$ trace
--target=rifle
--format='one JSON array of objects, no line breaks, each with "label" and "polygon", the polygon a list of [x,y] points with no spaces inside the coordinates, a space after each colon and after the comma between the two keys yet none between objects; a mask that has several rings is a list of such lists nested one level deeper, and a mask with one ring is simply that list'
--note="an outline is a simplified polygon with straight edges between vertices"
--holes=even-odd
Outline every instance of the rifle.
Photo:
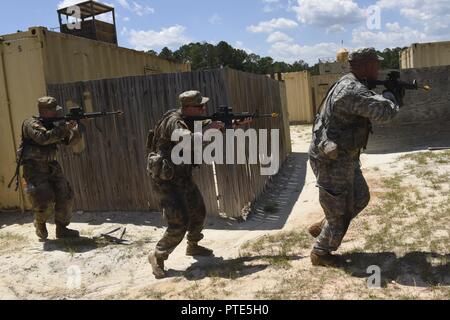
[{"label": "rifle", "polygon": [[81,120],[86,119],[91,119],[104,117],[108,116],[119,115],[123,115],[123,111],[119,110],[120,111],[106,112],[100,112],[86,113],[83,109],[79,107],[70,108],[68,114],[64,116],[60,117],[50,118],[38,118],[44,125],[51,124],[55,122],[59,122],[66,121],[64,122],[72,121],[76,121],[79,125]]},{"label": "rifle", "polygon": [[405,81],[400,80],[400,71],[391,71],[387,76],[387,80],[380,80],[368,81],[369,88],[375,88],[378,86],[383,86],[389,91],[393,93],[400,107],[404,106],[403,105],[403,99],[406,90],[417,90],[421,89],[425,91],[430,91],[431,87],[427,85],[419,85],[416,79],[411,83],[403,82]]},{"label": "rifle", "polygon": [[391,71],[387,76],[387,80],[381,80],[369,81],[369,83],[372,87],[383,86],[388,90],[393,91],[400,89],[401,90],[417,90],[421,89],[427,91],[431,91],[431,87],[427,85],[419,85],[416,79],[411,83],[400,80],[400,71]]},{"label": "rifle", "polygon": [[[69,112],[66,116],[51,118],[38,118],[43,125],[48,128],[52,128],[55,122],[61,122],[76,121],[80,127],[80,130],[83,132],[84,128],[80,122],[80,121],[84,119],[91,119],[109,116],[118,115],[123,115],[123,111],[103,112],[99,112],[87,113],[81,108],[79,107],[69,108]],[[24,140],[22,140],[19,150],[19,155],[17,159],[17,164],[15,174],[10,181],[7,188],[11,188],[13,182],[16,180],[16,185],[15,191],[17,191],[19,187],[19,183],[20,167],[22,164],[22,158],[23,150],[26,144]],[[23,127],[22,129],[22,135],[23,133]]]},{"label": "rifle", "polygon": [[225,128],[228,129],[232,128],[235,120],[239,121],[244,120],[249,118],[253,119],[266,118],[278,118],[279,114],[278,113],[266,114],[259,114],[258,112],[254,113],[245,112],[241,113],[233,113],[231,108],[227,106],[221,106],[217,112],[212,115],[206,116],[190,116],[184,117],[185,120],[190,122],[210,120],[223,122],[225,124]]}]

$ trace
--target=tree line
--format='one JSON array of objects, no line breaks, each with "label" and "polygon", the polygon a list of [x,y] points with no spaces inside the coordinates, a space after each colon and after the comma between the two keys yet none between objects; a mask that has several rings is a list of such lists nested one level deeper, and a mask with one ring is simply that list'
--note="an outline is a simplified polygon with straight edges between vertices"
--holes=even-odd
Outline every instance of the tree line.
[{"label": "tree line", "polygon": [[[175,51],[173,51],[166,47],[158,53],[152,50],[148,51],[149,53],[168,60],[183,63],[190,63],[193,71],[229,67],[238,70],[259,74],[268,74],[304,71],[308,69],[313,75],[319,73],[319,63],[311,65],[300,59],[291,64],[285,62],[275,61],[271,56],[262,57],[253,53],[248,53],[242,49],[238,49],[233,47],[224,40],[215,45],[204,42],[202,43],[192,43],[184,45]],[[385,59],[382,63],[382,68],[391,69],[399,69],[399,52],[405,48],[398,48],[391,49],[386,49],[378,53]]]}]

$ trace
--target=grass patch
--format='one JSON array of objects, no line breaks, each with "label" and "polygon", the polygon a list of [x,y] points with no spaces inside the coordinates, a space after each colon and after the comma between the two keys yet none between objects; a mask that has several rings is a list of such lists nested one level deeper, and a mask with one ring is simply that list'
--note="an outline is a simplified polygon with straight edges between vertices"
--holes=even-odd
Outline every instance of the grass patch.
[{"label": "grass patch", "polygon": [[0,232],[0,241],[3,242],[24,242],[28,239],[26,237],[22,235],[9,232]]},{"label": "grass patch", "polygon": [[28,238],[22,235],[10,232],[0,232],[0,252],[6,253],[5,252],[13,251],[21,245],[26,243],[28,242]]},{"label": "grass patch", "polygon": [[241,248],[241,255],[250,256],[260,256],[264,260],[270,263],[273,267],[280,268],[289,268],[291,265],[292,256],[299,253],[303,249],[308,249],[311,247],[313,239],[304,231],[292,231],[290,232],[284,232],[273,235],[267,235],[255,241],[244,244]]}]

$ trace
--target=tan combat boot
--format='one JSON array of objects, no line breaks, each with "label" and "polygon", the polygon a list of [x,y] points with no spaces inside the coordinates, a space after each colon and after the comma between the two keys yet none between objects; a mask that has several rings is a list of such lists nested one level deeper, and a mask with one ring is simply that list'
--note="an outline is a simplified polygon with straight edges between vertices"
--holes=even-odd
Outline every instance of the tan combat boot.
[{"label": "tan combat boot", "polygon": [[321,234],[322,230],[325,225],[326,221],[326,219],[323,219],[323,220],[312,225],[308,228],[308,232],[315,238],[316,238]]},{"label": "tan combat boot", "polygon": [[154,251],[149,255],[148,259],[150,264],[151,264],[153,271],[153,273],[156,279],[161,279],[166,277],[166,273],[164,270],[164,260],[160,258],[157,258]]},{"label": "tan combat boot", "polygon": [[34,222],[35,230],[37,236],[42,240],[46,240],[48,237],[48,232],[46,227],[46,223],[42,223]]},{"label": "tan combat boot", "polygon": [[313,251],[312,251],[310,256],[311,260],[313,266],[334,267],[338,267],[340,264],[340,260],[338,256],[333,255],[329,253],[325,254],[318,254],[317,252]]},{"label": "tan combat boot", "polygon": [[187,256],[212,256],[213,254],[213,250],[200,246],[196,243],[192,243],[188,242],[186,253]]},{"label": "tan combat boot", "polygon": [[80,236],[79,231],[75,230],[68,229],[67,227],[57,223],[56,226],[56,237],[57,239],[72,238],[79,238]]}]

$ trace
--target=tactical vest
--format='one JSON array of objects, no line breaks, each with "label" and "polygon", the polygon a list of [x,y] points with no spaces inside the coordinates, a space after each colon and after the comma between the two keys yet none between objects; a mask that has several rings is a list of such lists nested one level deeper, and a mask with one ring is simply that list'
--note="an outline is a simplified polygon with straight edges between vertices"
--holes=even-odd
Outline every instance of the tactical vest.
[{"label": "tactical vest", "polygon": [[156,152],[162,152],[164,156],[170,151],[173,143],[171,140],[167,140],[161,141],[161,136],[162,124],[174,113],[178,111],[177,109],[173,109],[168,111],[163,115],[161,119],[157,124],[154,129],[149,130],[147,138],[147,142],[146,145],[147,149],[147,153]]},{"label": "tactical vest", "polygon": [[345,78],[345,76],[330,89],[319,113],[316,117],[314,129],[314,140],[319,139],[318,147],[320,155],[324,156],[329,159],[334,160],[340,156],[349,157],[355,159],[359,157],[361,151],[367,148],[368,141],[372,128],[370,120],[366,118],[357,115],[339,114],[335,112],[334,113],[332,99],[336,89]]},{"label": "tactical vest", "polygon": [[[169,111],[163,115],[162,119],[159,121],[154,130],[150,130],[147,137],[147,172],[157,183],[163,181],[176,183],[178,181],[183,181],[191,178],[193,165],[186,164],[174,165],[171,159],[172,150],[175,144],[171,139],[171,137],[163,135],[166,128],[166,123],[169,118],[173,116],[179,109],[175,109]],[[182,120],[181,115],[179,120]]]},{"label": "tactical vest", "polygon": [[[32,139],[28,137],[24,129],[25,121],[22,125],[22,139],[20,147],[18,151],[18,163],[22,164],[23,162],[30,161],[47,162],[52,161],[56,159],[56,155],[58,148],[57,144],[42,145],[37,143]],[[51,130],[53,128],[46,128],[47,130]]]}]

